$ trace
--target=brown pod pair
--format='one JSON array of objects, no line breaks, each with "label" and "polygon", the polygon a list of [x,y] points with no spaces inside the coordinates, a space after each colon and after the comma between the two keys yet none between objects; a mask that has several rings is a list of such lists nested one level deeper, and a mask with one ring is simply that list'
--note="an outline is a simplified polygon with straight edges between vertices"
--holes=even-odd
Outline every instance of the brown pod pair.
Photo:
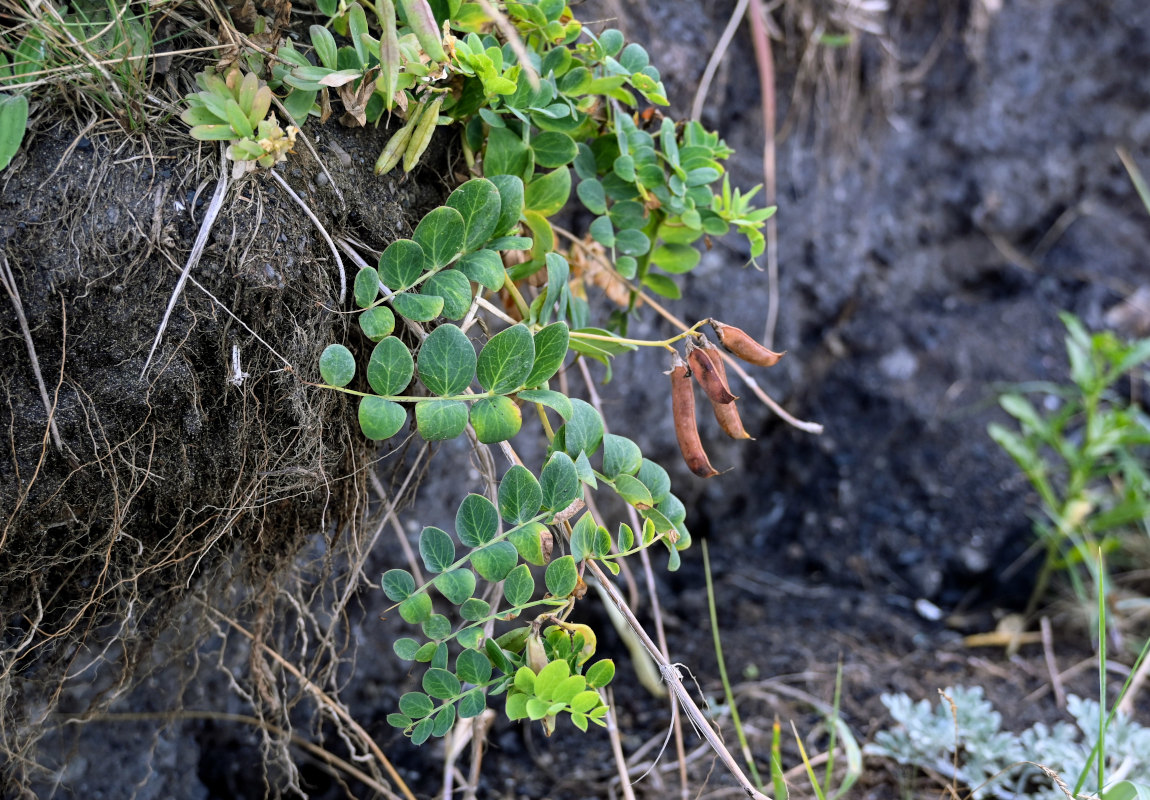
[{"label": "brown pod pair", "polygon": [[725,365],[721,354],[715,346],[704,337],[700,337],[701,346],[689,341],[687,345],[688,358],[693,374],[703,388],[711,402],[716,419],[725,433],[733,439],[753,439],[745,430],[735,401],[737,398],[731,394],[727,381]]},{"label": "brown pod pair", "polygon": [[777,363],[786,352],[775,352],[761,345],[752,337],[744,331],[736,327],[728,325],[714,319],[710,319],[709,323],[714,330],[722,346],[729,352],[745,362],[759,366],[770,367]]},{"label": "brown pod pair", "polygon": [[678,353],[674,352],[672,358],[671,380],[673,420],[680,449],[687,466],[699,477],[706,478],[719,474],[710,463],[700,440],[695,412],[694,392],[689,368]]}]

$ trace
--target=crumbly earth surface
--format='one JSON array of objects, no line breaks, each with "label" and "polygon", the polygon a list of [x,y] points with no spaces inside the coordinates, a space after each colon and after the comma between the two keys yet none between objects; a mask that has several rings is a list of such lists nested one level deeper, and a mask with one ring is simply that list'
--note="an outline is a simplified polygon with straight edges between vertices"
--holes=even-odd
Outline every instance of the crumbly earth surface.
[{"label": "crumbly earth surface", "polygon": [[[1019,560],[1029,545],[1033,500],[1021,475],[985,433],[988,422],[1005,421],[994,395],[1007,382],[1067,380],[1059,310],[1072,310],[1094,329],[1147,282],[1150,225],[1114,149],[1122,145],[1149,171],[1150,10],[1139,0],[897,3],[849,46],[805,52],[810,31],[798,10],[781,14],[775,53],[780,126],[778,153],[780,314],[774,342],[787,358],[755,379],[794,414],[826,426],[821,437],[795,431],[755,402],[740,401],[753,442],[726,442],[708,419],[702,429],[712,462],[729,473],[702,483],[681,467],[671,429],[662,354],[635,353],[599,391],[610,424],[671,471],[696,539],[708,541],[724,653],[754,755],[765,765],[773,720],[784,723],[783,767],[802,764],[787,725],[792,719],[813,753],[826,741],[817,704],[832,701],[837,663],[842,663],[842,717],[862,743],[891,723],[879,696],[898,691],[933,701],[940,687],[981,684],[1014,730],[1066,718],[1054,702],[1043,647],[970,648],[961,637],[988,630],[1027,602],[1036,562]],[[78,725],[36,716],[43,700],[5,672],[4,692],[24,709],[5,731],[5,741],[31,741],[30,724],[47,730],[23,756],[41,767],[16,771],[26,796],[224,798],[278,796],[292,777],[310,798],[376,797],[365,784],[334,775],[282,733],[286,723],[339,756],[348,754],[333,721],[316,711],[287,672],[220,619],[208,625],[195,606],[214,591],[231,598],[241,623],[270,628],[271,640],[334,664],[321,675],[421,798],[444,793],[443,745],[414,748],[384,720],[416,682],[392,656],[391,641],[407,632],[377,589],[356,588],[337,626],[315,611],[331,601],[325,581],[362,555],[355,545],[333,562],[340,508],[365,510],[367,488],[331,500],[325,475],[347,475],[355,425],[340,402],[321,403],[191,285],[159,350],[148,389],[136,379],[216,176],[217,162],[169,151],[118,151],[91,138],[64,156],[76,132],[38,131],[33,162],[3,175],[0,222],[64,437],[83,471],[45,440],[43,406],[27,374],[6,379],[13,457],[0,468],[6,487],[23,486],[41,460],[43,475],[20,507],[38,519],[12,528],[27,553],[81,552],[3,584],[3,608],[27,608],[23,620],[6,616],[5,647],[16,647],[31,628],[36,593],[88,569],[72,609],[119,579],[100,574],[104,550],[151,553],[159,528],[255,501],[220,503],[195,492],[249,487],[251,461],[278,481],[259,501],[258,526],[237,525],[240,544],[207,548],[192,537],[182,557],[136,574],[147,647],[125,647],[116,616],[93,620],[106,634],[48,659],[68,666],[59,712],[99,711]],[[236,186],[197,279],[295,364],[307,368],[338,329],[332,262],[308,223],[270,182]],[[621,797],[607,735],[563,726],[548,739],[536,728],[497,721],[488,734],[478,798]],[[450,185],[448,162],[432,163],[417,182],[354,198],[383,135],[322,129],[319,150],[349,202],[342,211],[306,156],[283,173],[337,228],[379,248]],[[588,2],[579,17],[608,20],[647,47],[666,78],[676,113],[683,115],[734,4]],[[696,544],[675,574],[654,558],[669,653],[693,675],[732,744],[711,638],[702,557]],[[731,182],[745,187],[762,181],[761,94],[744,25],[710,87],[702,118],[737,149]],[[718,240],[670,310],[690,321],[710,315],[759,333],[767,310],[767,275],[745,265],[744,244]],[[601,631],[600,650],[621,666],[613,688],[624,752],[645,766],[661,751],[670,719],[667,703],[643,690],[606,615],[589,600],[577,612]],[[436,451],[401,524],[411,540],[424,525],[449,526],[459,500],[482,485],[464,444],[455,442]],[[1069,692],[1096,696],[1089,635],[1071,604],[1053,604],[1052,656]],[[937,797],[936,784],[877,759],[868,759],[855,798]],[[687,727],[689,795],[736,796],[731,778]],[[635,791],[652,799],[679,793],[674,740]],[[390,527],[361,562],[369,578],[404,561]],[[375,455],[390,490],[412,469],[414,451]],[[20,329],[5,315],[2,362],[28,368]],[[226,383],[231,343],[238,343],[253,381],[236,390]],[[652,314],[640,312],[631,335],[663,337],[671,331]],[[211,568],[226,574],[189,593],[170,591]],[[152,253],[168,229],[175,264]],[[804,777],[793,774],[792,796],[810,796]],[[125,661],[137,680],[119,678]]]}]

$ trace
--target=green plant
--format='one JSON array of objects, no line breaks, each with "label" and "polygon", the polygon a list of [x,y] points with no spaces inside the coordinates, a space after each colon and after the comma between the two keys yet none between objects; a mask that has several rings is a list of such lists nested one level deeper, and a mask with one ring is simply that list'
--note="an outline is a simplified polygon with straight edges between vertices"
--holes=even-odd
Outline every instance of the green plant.
[{"label": "green plant", "polygon": [[284,159],[294,144],[297,129],[290,125],[286,133],[278,124],[273,114],[269,114],[272,98],[272,91],[251,72],[243,76],[238,68],[232,68],[224,79],[211,73],[199,73],[195,79],[202,90],[186,99],[188,107],[180,118],[191,127],[190,134],[196,139],[208,141],[228,141],[227,157],[234,162],[233,177],[238,177],[256,166],[269,167]]},{"label": "green plant", "polygon": [[[1120,533],[1139,529],[1146,535],[1150,509],[1150,475],[1145,468],[1150,436],[1150,417],[1118,395],[1119,384],[1150,360],[1150,338],[1126,344],[1109,332],[1090,334],[1074,316],[1063,313],[1072,385],[1027,384],[1000,396],[1000,405],[1020,423],[1018,432],[994,423],[989,428],[990,436],[1013,457],[1039,495],[1043,516],[1035,521],[1035,530],[1045,549],[1045,559],[1031,602],[1031,611],[1044,592],[1053,571],[1062,570],[1068,574],[1080,599],[1087,603],[1094,592],[1083,582],[1086,577],[1097,587],[1110,585],[1095,554],[1113,552],[1121,546]],[[1026,395],[1044,395],[1043,412]]]},{"label": "green plant", "polygon": [[[1002,717],[985,698],[981,687],[952,687],[941,693],[952,702],[940,701],[934,708],[925,700],[915,703],[905,694],[883,696],[882,700],[897,724],[893,730],[879,732],[866,753],[891,758],[902,764],[923,767],[969,787],[971,797],[1023,797],[1035,800],[1064,800],[1068,795],[1036,762],[1064,777],[1076,776],[1085,769],[1098,738],[1099,720],[1106,717],[1096,701],[1069,695],[1067,709],[1074,723],[1057,723],[1053,727],[1040,723],[1018,734],[1001,729]],[[1107,770],[1119,770],[1133,784],[1150,784],[1150,730],[1122,714],[1116,714],[1105,735]],[[957,769],[953,766],[955,750],[959,752]]]}]

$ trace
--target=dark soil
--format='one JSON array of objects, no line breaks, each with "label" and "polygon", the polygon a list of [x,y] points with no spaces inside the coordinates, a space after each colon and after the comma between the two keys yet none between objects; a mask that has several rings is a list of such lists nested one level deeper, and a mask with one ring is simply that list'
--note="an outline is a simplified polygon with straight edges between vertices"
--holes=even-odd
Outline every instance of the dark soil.
[{"label": "dark soil", "polygon": [[[776,44],[780,117],[789,133],[778,147],[782,365],[755,377],[794,414],[826,425],[822,437],[795,432],[763,408],[744,402],[743,417],[756,442],[729,443],[708,420],[703,431],[713,463],[731,472],[703,484],[684,469],[668,427],[663,355],[635,354],[600,391],[609,423],[669,468],[695,537],[709,544],[726,665],[740,685],[740,710],[759,764],[766,764],[772,721],[783,721],[785,768],[800,764],[788,721],[819,751],[817,702],[829,703],[842,662],[842,715],[862,743],[889,723],[879,695],[897,691],[932,700],[940,687],[981,684],[1014,729],[1059,719],[1041,646],[1027,644],[1015,655],[964,646],[962,635],[986,631],[1029,598],[1035,563],[1015,563],[1029,545],[1033,498],[1013,464],[985,435],[1004,382],[1067,379],[1059,310],[1105,328],[1107,312],[1147,282],[1150,224],[1114,151],[1120,145],[1149,167],[1150,10],[1141,1],[1020,3],[895,3],[875,35],[804,64],[800,15],[780,11],[786,42]],[[335,778],[312,757],[237,715],[262,715],[346,758],[346,744],[291,678],[220,621],[208,627],[194,600],[228,591],[242,621],[268,627],[267,640],[331,665],[319,673],[422,798],[443,792],[443,746],[413,747],[384,720],[414,683],[391,653],[391,641],[407,632],[376,589],[357,590],[334,640],[318,645],[326,587],[358,554],[354,545],[332,557],[351,510],[365,511],[364,483],[328,480],[356,471],[354,430],[341,403],[309,393],[198,290],[189,285],[144,388],[136,380],[199,218],[174,211],[175,189],[205,182],[197,207],[212,193],[217,165],[182,151],[116,152],[95,136],[63,158],[73,134],[50,128],[33,136],[27,165],[5,172],[0,222],[50,393],[60,381],[56,417],[77,465],[53,449],[18,327],[4,316],[1,363],[19,365],[6,379],[13,457],[0,465],[5,518],[44,453],[40,476],[18,508],[12,547],[50,554],[51,568],[3,584],[7,648],[29,633],[37,592],[90,581],[66,608],[95,631],[86,647],[41,645],[28,663],[69,664],[59,711],[99,711],[82,726],[39,718],[45,683],[5,670],[6,741],[29,742],[10,768],[29,796],[247,798],[279,795],[294,769],[309,798],[375,797],[367,785]],[[196,277],[307,377],[321,346],[341,335],[330,256],[310,224],[270,181],[238,184]],[[535,728],[497,721],[489,734],[479,798],[620,797],[607,735],[561,728],[548,740]],[[304,154],[284,174],[336,228],[381,247],[449,188],[442,160],[403,188],[363,180],[384,134],[322,129],[339,147],[319,148],[349,202],[341,209]],[[735,3],[584,3],[579,17],[599,20],[623,9],[622,27],[651,51],[681,114]],[[673,575],[655,558],[669,649],[717,708],[723,704],[709,626],[702,557],[696,545]],[[717,317],[757,333],[763,326],[767,282],[735,240],[716,242],[671,310],[683,318]],[[703,114],[738,151],[731,181],[744,186],[761,182],[761,100],[746,30],[736,36]],[[592,600],[578,610],[601,630],[600,652],[621,665],[613,687],[625,754],[657,741],[639,762],[655,756],[670,724],[667,704],[639,687],[622,644]],[[403,521],[410,539],[426,524],[449,526],[460,498],[482,485],[463,443],[442,446]],[[1090,638],[1071,608],[1053,606],[1055,663],[1064,670],[1090,657]],[[896,768],[871,758],[853,797],[896,798],[917,790]],[[734,785],[688,728],[690,796]],[[125,588],[101,573],[104,551],[135,548],[142,541],[143,580]],[[217,513],[258,488],[259,509],[238,519],[226,543],[197,538]],[[139,651],[100,648],[121,638],[111,623],[132,597],[144,598]],[[678,794],[674,743],[635,791],[648,798]],[[369,579],[402,562],[389,529],[363,566]],[[225,383],[233,342],[254,378],[236,390]],[[211,569],[227,574],[183,603],[188,579]],[[402,480],[410,453],[381,455],[383,474]],[[1067,679],[1068,691],[1097,694],[1088,668]],[[631,335],[667,335],[663,322],[643,315]],[[173,525],[187,532],[178,549],[159,546]],[[75,607],[99,592],[107,613]],[[87,267],[89,256],[107,252],[109,268]],[[176,266],[152,251],[170,246]],[[810,795],[796,775],[794,796]]]}]

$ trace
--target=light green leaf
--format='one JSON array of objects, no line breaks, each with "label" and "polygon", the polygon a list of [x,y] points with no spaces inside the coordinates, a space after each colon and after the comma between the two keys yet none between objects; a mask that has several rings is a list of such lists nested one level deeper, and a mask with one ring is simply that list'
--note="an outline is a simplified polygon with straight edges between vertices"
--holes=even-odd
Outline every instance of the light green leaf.
[{"label": "light green leaf", "polygon": [[485,444],[492,444],[510,439],[517,434],[522,424],[521,412],[517,405],[506,396],[497,396],[480,400],[473,404],[470,413],[472,425],[474,426],[478,440]]},{"label": "light green leaf", "polygon": [[[528,165],[528,148],[521,138],[515,133],[507,128],[492,128],[488,134],[483,164],[484,175],[489,179],[501,175],[521,175]],[[501,210],[500,221],[504,221],[504,215]]]},{"label": "light green leaf", "polygon": [[354,284],[354,298],[357,305],[361,308],[368,308],[379,294],[379,272],[374,268],[368,266],[360,269],[356,276]]},{"label": "light green leaf", "polygon": [[[456,716],[456,709],[455,705],[446,705],[435,715],[431,733],[431,737],[443,737],[451,730],[455,722]],[[357,4],[355,7],[363,8]],[[414,732],[413,734],[413,744],[414,742]]]},{"label": "light green leaf", "polygon": [[534,334],[534,360],[530,371],[523,384],[530,387],[539,386],[555,374],[561,366],[567,354],[570,334],[567,323],[555,322],[542,328]]},{"label": "light green leaf", "polygon": [[464,332],[457,325],[443,324],[434,329],[422,343],[418,356],[418,375],[420,380],[433,394],[441,396],[454,396],[463,394],[470,385],[475,373],[477,360],[474,347]]},{"label": "light green leaf", "polygon": [[441,206],[427,213],[416,227],[412,237],[415,242],[420,245],[430,261],[432,268],[441,268],[452,262],[463,248],[465,232],[463,216],[456,209],[445,206]]},{"label": "light green leaf", "polygon": [[621,474],[634,475],[639,471],[642,463],[642,455],[639,447],[629,438],[622,436],[608,433],[603,436],[603,473],[611,478]]},{"label": "light green leaf", "polygon": [[373,350],[368,366],[367,373],[368,380],[373,390],[380,395],[398,395],[408,386],[414,373],[414,362],[409,350],[397,337],[389,336],[380,341]]},{"label": "light green leaf", "polygon": [[551,562],[546,569],[545,582],[549,593],[556,598],[567,598],[575,589],[578,582],[578,576],[575,561],[571,555],[567,555]]},{"label": "light green leaf", "polygon": [[434,580],[434,584],[447,600],[454,605],[459,606],[474,594],[476,583],[474,573],[465,568],[457,568],[439,575]]},{"label": "light green leaf", "polygon": [[535,581],[527,564],[519,564],[506,575],[503,588],[505,597],[509,605],[513,607],[523,606],[531,600],[535,590]]},{"label": "light green leaf", "polygon": [[408,661],[413,661],[420,646],[417,641],[409,637],[403,637],[394,641],[392,647],[393,651],[401,660]]},{"label": "light green leaf", "polygon": [[456,531],[462,543],[468,547],[473,548],[485,545],[498,535],[499,517],[494,505],[485,496],[470,493],[459,506],[455,519]]},{"label": "light green leaf", "polygon": [[507,523],[515,525],[529,520],[539,513],[543,495],[541,487],[533,474],[524,466],[516,464],[507,471],[500,482],[498,493],[500,514]]},{"label": "light green leaf", "polygon": [[400,293],[392,296],[392,305],[396,313],[410,320],[417,322],[429,322],[439,316],[443,310],[444,302],[442,298],[438,296],[406,293]]},{"label": "light green leaf", "polygon": [[541,471],[540,480],[543,507],[555,512],[564,510],[583,493],[574,462],[565,452],[555,452]]},{"label": "light green leaf", "polygon": [[646,233],[641,230],[619,230],[616,235],[616,247],[619,253],[636,257],[644,255],[649,251],[651,243]]},{"label": "light green leaf", "polygon": [[597,525],[591,512],[585,512],[573,527],[570,539],[571,556],[577,562],[581,562],[593,554],[593,540]]},{"label": "light green leaf", "polygon": [[394,329],[395,319],[392,310],[384,306],[377,307],[365,310],[359,316],[359,324],[365,336],[373,341],[378,341],[391,334]]},{"label": "light green leaf", "polygon": [[526,208],[547,217],[557,214],[565,205],[570,195],[572,182],[569,168],[563,167],[536,177],[526,186],[524,200]]},{"label": "light green leaf", "polygon": [[598,486],[594,471],[591,466],[586,452],[581,451],[575,459],[575,465],[580,481],[596,490]]},{"label": "light green leaf", "polygon": [[531,372],[535,357],[534,341],[530,331],[526,326],[520,323],[510,327],[492,337],[483,348],[478,358],[477,371],[478,380],[484,389],[499,394],[505,394],[518,388]]},{"label": "light green leaf", "polygon": [[454,190],[448,198],[445,205],[458,211],[462,217],[464,226],[464,236],[463,249],[467,252],[475,251],[484,245],[493,235],[500,220],[501,202],[500,193],[494,182],[481,178],[476,178],[467,181]]},{"label": "light green leaf", "polygon": [[19,148],[26,130],[29,107],[27,97],[22,94],[0,94],[0,170],[4,169],[12,160]]},{"label": "light green leaf", "polygon": [[451,624],[445,615],[439,614],[432,614],[429,618],[422,623],[421,629],[424,637],[431,640],[441,641],[448,638],[451,634]]},{"label": "light green leaf", "polygon": [[602,183],[596,179],[588,179],[580,182],[576,189],[576,193],[585,207],[594,214],[599,215],[607,214],[606,194]]},{"label": "light green leaf", "polygon": [[667,471],[657,463],[644,458],[636,476],[647,488],[656,503],[662,502],[670,493],[671,482]]},{"label": "light green leaf", "polygon": [[382,441],[395,435],[402,428],[407,418],[405,409],[399,404],[374,395],[361,397],[358,412],[358,420],[362,431],[367,438],[376,441]]},{"label": "light green leaf", "polygon": [[402,695],[399,702],[399,706],[401,713],[413,719],[419,719],[427,716],[432,713],[435,707],[431,700],[426,694],[419,692],[410,692]]},{"label": "light green leaf", "polygon": [[439,441],[452,439],[462,434],[466,427],[469,417],[467,405],[463,401],[449,400],[424,400],[415,404],[416,425],[421,436],[428,441]]},{"label": "light green leaf", "polygon": [[522,179],[516,174],[503,174],[488,177],[497,188],[500,196],[500,212],[494,235],[503,236],[516,229],[524,209],[524,187]]},{"label": "light green leaf", "polygon": [[651,256],[651,261],[667,272],[674,274],[680,274],[690,271],[700,262],[701,253],[694,247],[687,244],[663,244],[655,248]]},{"label": "light green leaf", "polygon": [[390,244],[382,253],[378,262],[378,271],[380,278],[387,287],[394,291],[400,291],[409,287],[431,266],[425,253],[420,245],[409,239],[398,239]]},{"label": "light green leaf", "polygon": [[354,357],[347,348],[339,344],[331,344],[324,349],[319,360],[319,367],[322,380],[329,385],[341,387],[346,386],[354,377],[356,367]]},{"label": "light green leaf", "polygon": [[409,624],[419,624],[426,620],[431,615],[433,606],[430,596],[424,591],[410,596],[400,603],[398,610],[402,619]]},{"label": "light green leaf", "polygon": [[557,660],[549,663],[536,674],[534,693],[538,699],[548,702],[552,700],[554,691],[559,683],[570,676],[570,667],[565,660]]},{"label": "light green leaf", "polygon": [[599,216],[590,225],[588,230],[594,240],[605,247],[609,248],[614,246],[615,242],[615,229],[609,217],[605,216]]},{"label": "light green leaf", "polygon": [[522,558],[529,563],[542,567],[548,559],[543,552],[542,545],[542,535],[548,531],[542,523],[528,523],[512,531],[508,537],[508,541],[512,543]]},{"label": "light green leaf", "polygon": [[392,569],[384,573],[381,579],[381,586],[388,598],[394,602],[401,602],[414,593],[416,589],[416,585],[414,579],[410,573],[402,569]]},{"label": "light green leaf", "polygon": [[419,544],[420,554],[428,571],[434,573],[444,572],[455,560],[455,546],[450,536],[440,528],[429,526],[423,529],[420,535]]},{"label": "light green leaf", "polygon": [[565,420],[569,419],[573,413],[570,399],[565,395],[556,391],[541,389],[531,389],[518,392],[516,396],[525,401],[537,403],[553,409]]},{"label": "light green leaf", "polygon": [[463,256],[455,268],[466,277],[492,291],[497,291],[503,286],[505,278],[505,272],[502,260],[497,252],[487,249],[481,249]]},{"label": "light green leaf", "polygon": [[455,269],[446,269],[433,275],[421,286],[420,293],[425,296],[437,296],[443,299],[442,315],[448,319],[455,320],[462,319],[467,313],[470,308],[472,297],[471,286],[467,276]]},{"label": "light green leaf", "polygon": [[617,493],[630,504],[642,509],[651,508],[654,504],[649,491],[638,479],[626,474],[621,474],[614,477],[612,484]]},{"label": "light green leaf", "polygon": [[472,566],[479,575],[490,582],[497,582],[505,579],[518,562],[518,554],[514,546],[506,541],[501,541],[489,545],[472,553],[471,558]]},{"label": "light green leaf", "polygon": [[682,296],[682,292],[679,286],[671,279],[666,276],[654,272],[650,272],[642,277],[642,285],[658,295],[670,299],[680,299]]},{"label": "light green leaf", "polygon": [[552,690],[552,702],[567,704],[579,693],[583,691],[587,688],[587,679],[581,675],[571,675],[562,681]]}]

